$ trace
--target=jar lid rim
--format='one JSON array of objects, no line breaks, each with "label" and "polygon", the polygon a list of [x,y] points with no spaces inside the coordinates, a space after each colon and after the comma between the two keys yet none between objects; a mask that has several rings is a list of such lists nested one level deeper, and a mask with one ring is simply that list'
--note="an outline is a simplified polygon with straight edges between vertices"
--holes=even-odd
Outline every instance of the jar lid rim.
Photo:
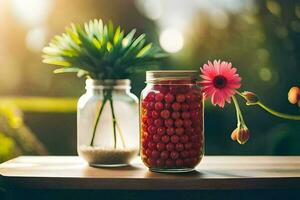
[{"label": "jar lid rim", "polygon": [[131,83],[130,79],[104,79],[102,80],[98,79],[86,79],[86,88],[90,87],[93,88],[117,88],[122,89],[130,88],[130,83]]},{"label": "jar lid rim", "polygon": [[198,71],[196,70],[152,70],[150,71],[146,71],[146,82],[166,80],[170,79],[174,80],[187,79],[187,78],[191,79],[195,79],[198,74]]}]

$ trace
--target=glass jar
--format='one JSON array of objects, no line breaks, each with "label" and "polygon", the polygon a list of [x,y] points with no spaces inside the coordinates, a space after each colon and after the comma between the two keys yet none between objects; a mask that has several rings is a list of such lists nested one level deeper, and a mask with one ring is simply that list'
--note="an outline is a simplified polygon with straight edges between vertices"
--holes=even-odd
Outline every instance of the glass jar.
[{"label": "glass jar", "polygon": [[120,80],[103,80],[105,81],[88,79],[86,82],[86,93],[81,96],[78,102],[77,115],[78,154],[92,166],[101,167],[114,167],[128,165],[133,158],[137,156],[139,144],[138,139],[139,134],[138,129],[139,120],[138,109],[139,109],[138,98],[130,92],[130,80],[126,79]]},{"label": "glass jar", "polygon": [[200,162],[204,153],[204,102],[203,94],[200,88],[196,83],[197,71],[185,70],[162,70],[158,71],[146,71],[146,79],[147,87],[141,92],[140,115],[140,129],[141,137],[140,154],[143,162],[151,171],[162,172],[186,172],[194,170],[195,166]]}]

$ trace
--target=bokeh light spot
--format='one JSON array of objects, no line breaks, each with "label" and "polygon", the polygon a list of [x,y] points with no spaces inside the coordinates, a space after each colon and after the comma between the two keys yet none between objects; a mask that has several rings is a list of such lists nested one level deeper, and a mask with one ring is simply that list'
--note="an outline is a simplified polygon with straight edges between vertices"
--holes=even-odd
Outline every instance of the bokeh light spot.
[{"label": "bokeh light spot", "polygon": [[17,19],[19,21],[25,25],[32,27],[37,26],[43,23],[49,15],[51,10],[54,5],[54,4],[53,0],[25,0],[27,1],[21,0],[12,0],[11,2],[11,6],[13,13]]},{"label": "bokeh light spot", "polygon": [[266,3],[267,9],[273,14],[279,16],[281,13],[281,7],[277,2],[272,0],[268,0]]},{"label": "bokeh light spot", "polygon": [[147,17],[152,20],[156,20],[160,18],[162,14],[162,2],[159,0],[137,0],[136,3],[138,9],[142,11],[145,15]]},{"label": "bokeh light spot", "polygon": [[213,9],[211,12],[210,17],[210,21],[213,27],[214,26],[215,28],[222,29],[223,29],[227,27],[229,23],[229,19],[226,13],[227,12],[225,12],[221,9]]},{"label": "bokeh light spot", "polygon": [[257,51],[257,58],[261,61],[265,61],[269,60],[270,56],[270,55],[269,51],[263,48],[259,49]]},{"label": "bokeh light spot", "polygon": [[300,5],[296,5],[295,8],[295,14],[300,20]]},{"label": "bokeh light spot", "polygon": [[160,44],[162,48],[166,51],[170,53],[175,53],[179,51],[183,48],[184,42],[184,40],[181,32],[177,30],[173,29],[166,29],[160,34],[159,39]]},{"label": "bokeh light spot", "polygon": [[259,75],[262,80],[265,81],[270,81],[272,78],[272,73],[270,69],[268,68],[261,68],[259,71]]},{"label": "bokeh light spot", "polygon": [[45,44],[46,40],[46,30],[43,28],[36,28],[31,30],[27,33],[25,41],[26,43],[26,47],[30,50],[34,52],[40,52]]}]

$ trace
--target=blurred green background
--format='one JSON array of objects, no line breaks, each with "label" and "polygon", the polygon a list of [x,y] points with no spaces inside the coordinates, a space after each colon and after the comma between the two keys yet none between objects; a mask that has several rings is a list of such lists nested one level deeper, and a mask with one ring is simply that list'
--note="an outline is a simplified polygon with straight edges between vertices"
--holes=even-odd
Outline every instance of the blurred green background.
[{"label": "blurred green background", "polygon": [[[160,46],[171,55],[163,64],[163,69],[197,69],[209,60],[218,59],[231,61],[242,77],[242,89],[255,91],[265,103],[279,111],[294,114],[300,114],[300,108],[288,103],[287,96],[289,88],[296,85],[300,86],[300,2],[295,0],[185,0],[82,0],[0,0],[0,7],[0,162],[22,154],[32,154],[71,155],[76,154],[76,100],[84,91],[84,80],[70,74],[58,75],[51,74],[54,68],[41,63],[41,50],[55,34],[60,34],[70,22],[82,23],[94,18],[113,21],[128,30],[136,27],[139,33],[144,32],[148,34],[149,40]],[[300,155],[300,123],[296,121],[287,121],[273,117],[258,108],[242,106],[251,136],[250,140],[243,147],[230,140],[230,134],[236,125],[235,112],[231,104],[222,109],[214,107],[207,101],[205,117],[206,154],[241,155],[257,154],[262,155]],[[145,74],[141,73],[132,77],[133,92],[138,95],[144,86]]]}]

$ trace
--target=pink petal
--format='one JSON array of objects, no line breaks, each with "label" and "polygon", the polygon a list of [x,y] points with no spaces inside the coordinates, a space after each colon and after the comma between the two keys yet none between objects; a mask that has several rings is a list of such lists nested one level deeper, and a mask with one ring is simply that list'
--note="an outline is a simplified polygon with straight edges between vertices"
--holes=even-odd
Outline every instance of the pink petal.
[{"label": "pink petal", "polygon": [[214,79],[210,79],[212,78],[206,75],[200,75],[200,76],[202,79],[212,81]]},{"label": "pink petal", "polygon": [[215,91],[215,88],[212,86],[205,86],[205,88],[204,86],[202,90],[205,95],[206,98],[211,97]]},{"label": "pink petal", "polygon": [[223,108],[225,104],[225,100],[222,95],[222,92],[221,92],[217,90],[216,91],[212,96],[212,100],[211,98],[213,105],[218,105]]}]

